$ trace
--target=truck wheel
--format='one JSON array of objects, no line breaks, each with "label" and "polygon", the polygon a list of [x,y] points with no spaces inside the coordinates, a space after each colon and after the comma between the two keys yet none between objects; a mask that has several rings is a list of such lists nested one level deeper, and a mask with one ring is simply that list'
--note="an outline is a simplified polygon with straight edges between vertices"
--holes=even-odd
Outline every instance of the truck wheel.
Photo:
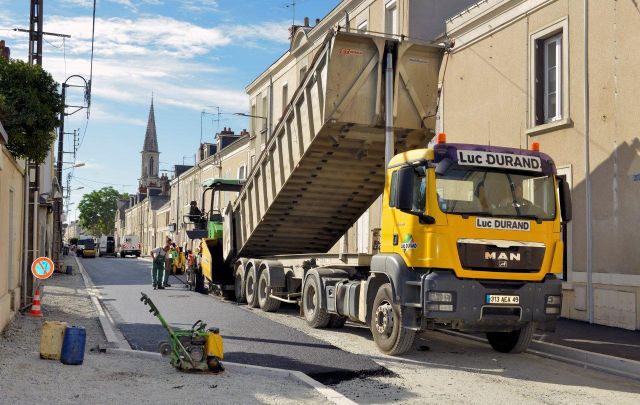
[{"label": "truck wheel", "polygon": [[323,328],[327,327],[331,319],[331,315],[325,310],[320,307],[320,296],[321,292],[317,284],[319,284],[314,276],[309,276],[304,286],[302,301],[304,315],[308,325],[314,328]]},{"label": "truck wheel", "polygon": [[379,289],[375,297],[372,308],[370,327],[374,340],[380,351],[389,355],[398,355],[404,353],[410,349],[413,343],[416,331],[402,327],[402,310],[399,305],[393,304],[392,291],[390,283],[384,283]]},{"label": "truck wheel", "polygon": [[259,307],[257,290],[256,269],[253,265],[247,274],[246,281],[246,295],[245,293],[247,303],[251,308],[255,308]]},{"label": "truck wheel", "polygon": [[499,352],[506,353],[520,353],[526,350],[529,346],[533,337],[534,327],[532,321],[523,326],[520,330],[509,332],[487,332],[486,335],[489,342],[493,349]]},{"label": "truck wheel", "polygon": [[278,310],[282,302],[271,297],[269,292],[270,288],[266,271],[262,271],[258,280],[258,287],[257,292],[259,305],[262,310],[266,312],[274,312]]},{"label": "truck wheel", "polygon": [[330,328],[342,328],[344,325],[347,319],[346,317],[334,314],[331,314],[331,317],[328,326]]},{"label": "truck wheel", "polygon": [[236,302],[241,303],[246,302],[246,298],[245,293],[246,287],[244,273],[244,268],[240,267],[236,272],[235,276],[234,287],[235,296]]}]

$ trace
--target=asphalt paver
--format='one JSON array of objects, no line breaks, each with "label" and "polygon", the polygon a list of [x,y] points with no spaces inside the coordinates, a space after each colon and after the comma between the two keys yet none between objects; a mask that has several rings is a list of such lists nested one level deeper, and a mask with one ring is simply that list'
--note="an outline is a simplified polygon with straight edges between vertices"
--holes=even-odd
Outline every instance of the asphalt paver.
[{"label": "asphalt paver", "polygon": [[156,351],[160,342],[168,339],[168,335],[159,322],[139,300],[143,291],[151,298],[167,321],[175,328],[189,328],[198,320],[203,320],[210,327],[218,327],[225,343],[225,360],[233,362],[300,371],[325,384],[337,383],[351,378],[388,373],[385,368],[365,356],[344,351],[295,329],[270,320],[239,304],[190,291],[174,275],[170,279],[171,287],[164,290],[152,290],[150,273],[151,263],[131,258],[98,258],[94,259],[81,259],[84,267],[91,277],[102,297],[102,301],[132,348],[137,350]]}]

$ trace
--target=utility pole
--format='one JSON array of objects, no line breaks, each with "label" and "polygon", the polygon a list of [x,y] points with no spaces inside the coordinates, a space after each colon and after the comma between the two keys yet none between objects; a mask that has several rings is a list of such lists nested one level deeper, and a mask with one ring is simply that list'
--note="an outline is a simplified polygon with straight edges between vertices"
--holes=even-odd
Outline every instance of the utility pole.
[{"label": "utility pole", "polygon": [[[21,306],[24,308],[30,304],[33,293],[34,281],[32,276],[30,276],[30,269],[31,263],[38,257],[38,228],[39,180],[40,174],[39,165],[31,160],[25,163],[26,168],[25,173],[25,208],[24,219],[25,247],[23,268],[22,289],[23,290]],[[28,64],[42,66],[43,17],[43,0],[31,0],[30,2]]]}]

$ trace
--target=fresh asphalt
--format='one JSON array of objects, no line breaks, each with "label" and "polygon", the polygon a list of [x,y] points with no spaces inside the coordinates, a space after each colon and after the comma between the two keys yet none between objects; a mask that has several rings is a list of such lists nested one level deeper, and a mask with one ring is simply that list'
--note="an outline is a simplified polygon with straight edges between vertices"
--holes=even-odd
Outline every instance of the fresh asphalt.
[{"label": "fresh asphalt", "polygon": [[300,371],[325,384],[329,384],[360,376],[386,373],[385,369],[367,357],[343,351],[323,341],[311,337],[300,331],[265,318],[233,302],[189,291],[175,276],[170,277],[171,287],[164,290],[152,290],[150,273],[151,263],[133,258],[97,258],[93,259],[80,259],[102,297],[102,301],[132,348],[139,350],[156,351],[159,343],[169,339],[166,331],[140,300],[141,292],[146,293],[153,301],[169,324],[176,328],[190,328],[193,323],[201,318],[210,327],[218,327],[224,339],[224,359],[233,362]]}]

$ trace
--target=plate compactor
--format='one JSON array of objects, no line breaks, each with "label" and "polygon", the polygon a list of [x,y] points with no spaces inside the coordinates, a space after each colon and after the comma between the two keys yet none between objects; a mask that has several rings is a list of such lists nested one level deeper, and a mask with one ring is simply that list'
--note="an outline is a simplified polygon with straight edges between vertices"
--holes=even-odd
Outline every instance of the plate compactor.
[{"label": "plate compactor", "polygon": [[223,357],[223,341],[218,328],[212,328],[206,329],[206,324],[200,320],[194,323],[190,330],[173,329],[164,319],[155,305],[152,301],[145,293],[141,293],[141,301],[150,307],[149,312],[153,313],[160,321],[163,327],[168,331],[170,340],[159,343],[159,351],[165,357],[169,356],[171,364],[178,369],[184,371],[199,371],[204,372],[208,371],[216,373],[223,371],[224,369],[220,361]]}]

